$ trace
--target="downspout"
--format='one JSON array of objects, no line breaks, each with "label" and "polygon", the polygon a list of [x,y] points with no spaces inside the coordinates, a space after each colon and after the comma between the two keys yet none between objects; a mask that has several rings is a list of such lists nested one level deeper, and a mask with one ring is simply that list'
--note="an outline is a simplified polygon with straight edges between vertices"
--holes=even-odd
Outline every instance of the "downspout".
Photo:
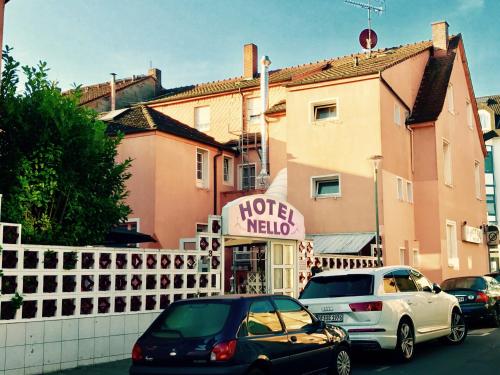
[{"label": "downspout", "polygon": [[414,130],[410,127],[412,126],[407,126],[407,128],[410,132],[410,153],[411,167],[412,175],[415,171],[414,166]]},{"label": "downspout", "polygon": [[267,111],[269,103],[269,75],[268,70],[271,62],[268,56],[263,56],[261,60],[261,73],[260,86],[261,104],[260,127],[262,156],[262,166],[259,175],[259,183],[262,187],[267,188],[269,184],[269,176],[267,167],[268,163],[268,146],[267,123],[265,112]]},{"label": "downspout", "polygon": [[213,190],[214,188],[213,197],[213,214],[216,215],[218,214],[217,209],[217,159],[222,155],[222,151],[220,148],[217,153],[217,154],[214,155],[213,160]]}]

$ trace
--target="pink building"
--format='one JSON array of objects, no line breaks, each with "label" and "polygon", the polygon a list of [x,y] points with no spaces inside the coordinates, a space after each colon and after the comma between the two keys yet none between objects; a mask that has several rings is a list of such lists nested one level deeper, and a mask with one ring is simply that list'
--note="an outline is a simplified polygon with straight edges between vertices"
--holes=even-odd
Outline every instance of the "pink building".
[{"label": "pink building", "polygon": [[[203,230],[207,215],[221,212],[222,206],[243,195],[265,191],[268,185],[261,172],[268,172],[270,181],[276,180],[278,194],[304,216],[306,237],[313,240],[316,254],[373,255],[375,240],[374,168],[370,158],[376,155],[383,157],[379,170],[379,215],[384,264],[405,264],[417,266],[437,282],[452,276],[485,273],[488,269],[488,255],[481,227],[487,223],[484,184],[480,177],[484,167],[485,146],[482,137],[472,85],[461,35],[449,36],[446,21],[432,24],[432,40],[359,54],[269,71],[268,91],[259,87],[268,58],[258,73],[257,47],[251,44],[244,47],[244,76],[236,78],[167,90],[164,95],[145,103],[146,107],[136,108],[107,119],[123,127],[125,123],[118,117],[142,111],[144,119],[161,119],[182,130],[182,134],[162,130],[159,123],[137,131],[132,120],[120,149],[121,158],[134,158],[129,201],[134,212],[130,220],[140,222],[140,231],[156,235],[160,247],[177,249],[180,240]],[[259,245],[262,240],[249,239],[246,244]],[[246,242],[239,240],[233,246],[243,246]]]}]

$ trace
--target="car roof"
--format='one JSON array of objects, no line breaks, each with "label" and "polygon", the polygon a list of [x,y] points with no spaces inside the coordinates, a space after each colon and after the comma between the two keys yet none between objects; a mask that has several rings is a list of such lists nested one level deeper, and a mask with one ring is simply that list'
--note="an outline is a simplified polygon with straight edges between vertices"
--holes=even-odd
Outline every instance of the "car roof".
[{"label": "car roof", "polygon": [[406,269],[410,270],[414,268],[408,266],[402,265],[397,266],[387,266],[376,268],[368,268],[346,269],[340,269],[324,271],[316,274],[313,278],[319,277],[332,276],[346,275],[361,274],[378,275],[397,270]]}]

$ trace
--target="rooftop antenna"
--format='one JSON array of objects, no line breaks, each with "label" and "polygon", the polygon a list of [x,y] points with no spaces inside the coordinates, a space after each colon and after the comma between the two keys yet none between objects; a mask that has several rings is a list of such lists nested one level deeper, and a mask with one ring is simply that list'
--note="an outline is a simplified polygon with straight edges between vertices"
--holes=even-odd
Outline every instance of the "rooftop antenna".
[{"label": "rooftop antenna", "polygon": [[[360,35],[360,43],[364,49],[368,50],[370,57],[372,48],[376,46],[377,40],[377,36],[375,32],[371,28],[371,13],[374,12],[380,15],[385,9],[385,0],[367,0],[367,4],[362,2],[354,0],[344,0],[345,3],[364,9],[368,10],[368,28],[362,31]],[[372,2],[377,3],[373,6]]]}]

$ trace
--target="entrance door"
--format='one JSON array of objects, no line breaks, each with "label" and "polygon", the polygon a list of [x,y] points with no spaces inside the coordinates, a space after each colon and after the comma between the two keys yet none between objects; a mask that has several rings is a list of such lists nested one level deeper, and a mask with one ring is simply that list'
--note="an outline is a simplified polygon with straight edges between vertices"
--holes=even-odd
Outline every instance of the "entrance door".
[{"label": "entrance door", "polygon": [[272,250],[271,253],[270,292],[274,294],[278,294],[294,296],[296,280],[294,269],[294,265],[296,262],[296,253],[294,244],[278,243],[272,242],[271,245]]}]

